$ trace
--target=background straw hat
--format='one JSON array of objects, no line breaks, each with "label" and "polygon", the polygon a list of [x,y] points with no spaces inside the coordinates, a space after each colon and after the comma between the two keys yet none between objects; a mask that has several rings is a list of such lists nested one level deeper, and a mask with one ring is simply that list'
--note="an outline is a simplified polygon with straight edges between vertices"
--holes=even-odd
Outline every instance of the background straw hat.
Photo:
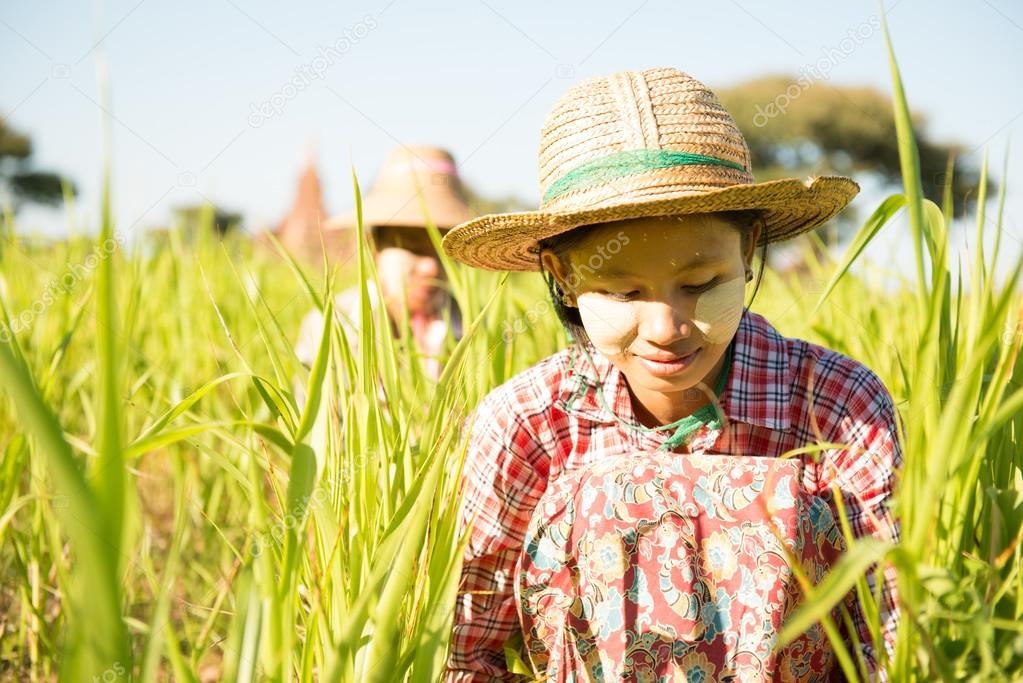
[{"label": "background straw hat", "polygon": [[820,225],[843,209],[860,189],[852,179],[836,176],[814,177],[805,182],[792,178],[756,183],[752,175],[749,149],[738,127],[711,90],[692,77],[674,68],[657,68],[588,79],[570,88],[556,104],[543,124],[538,160],[541,208],[537,211],[490,214],[460,224],[445,236],[443,244],[449,256],[472,266],[494,270],[539,271],[538,241],[586,225],[640,217],[761,208],[767,225],[760,243],[786,240]]},{"label": "background straw hat", "polygon": [[[371,189],[362,195],[363,223],[367,229],[374,226],[404,226],[425,227],[425,219],[419,196],[420,190],[431,220],[438,228],[445,229],[469,220],[475,215],[469,206],[451,154],[440,148],[422,145],[403,145],[392,150],[387,157]],[[328,221],[325,230],[344,230],[356,227],[356,214],[354,209]]]}]

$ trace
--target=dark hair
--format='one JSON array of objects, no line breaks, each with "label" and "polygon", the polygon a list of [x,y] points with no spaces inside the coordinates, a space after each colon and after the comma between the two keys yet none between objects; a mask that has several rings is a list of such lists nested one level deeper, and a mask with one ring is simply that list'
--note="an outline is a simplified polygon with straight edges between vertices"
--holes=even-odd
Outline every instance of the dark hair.
[{"label": "dark hair", "polygon": [[[588,343],[588,337],[585,331],[578,308],[566,306],[562,299],[564,292],[551,273],[544,269],[540,260],[540,270],[546,285],[556,314],[576,342]],[[567,265],[566,255],[572,249],[585,242],[591,232],[607,224],[598,224],[580,227],[540,241],[538,247],[538,253],[544,249],[550,249]],[[755,219],[762,218],[762,211],[756,209],[715,212],[710,214],[728,223],[740,232],[742,248],[745,250],[751,237]],[[753,293],[750,299],[750,304],[755,298],[761,282],[766,259],[767,241],[769,227],[765,223],[760,238],[761,242],[760,261]]]}]

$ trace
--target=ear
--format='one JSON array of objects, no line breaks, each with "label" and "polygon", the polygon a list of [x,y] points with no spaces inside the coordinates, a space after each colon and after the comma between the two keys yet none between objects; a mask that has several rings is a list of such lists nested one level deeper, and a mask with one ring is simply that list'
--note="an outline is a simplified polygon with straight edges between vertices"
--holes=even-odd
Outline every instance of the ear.
[{"label": "ear", "polygon": [[753,219],[745,246],[744,254],[743,255],[746,268],[751,268],[756,247],[765,227],[765,221],[759,216]]},{"label": "ear", "polygon": [[540,253],[540,257],[543,268],[547,271],[551,273],[555,281],[565,296],[567,305],[575,306],[575,293],[569,282],[565,266],[555,252],[548,248],[543,248]]}]

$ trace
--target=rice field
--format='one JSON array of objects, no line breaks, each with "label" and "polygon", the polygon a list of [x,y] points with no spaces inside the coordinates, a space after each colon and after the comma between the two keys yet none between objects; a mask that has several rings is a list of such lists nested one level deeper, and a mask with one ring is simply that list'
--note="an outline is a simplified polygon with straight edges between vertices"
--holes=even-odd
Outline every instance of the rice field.
[{"label": "rice field", "polygon": [[[350,263],[325,271],[261,249],[237,234],[220,243],[208,229],[192,241],[172,230],[168,242],[148,251],[129,247],[105,201],[99,234],[42,246],[20,235],[12,215],[4,215],[0,245],[0,677],[6,680],[141,681],[436,681],[443,672],[462,549],[457,522],[461,421],[490,389],[566,344],[539,277],[503,276],[444,263],[467,327],[436,385],[422,374],[406,326],[400,339],[365,305],[356,354],[339,326],[326,326],[313,367],[307,371],[291,352],[299,321],[311,306],[329,312],[335,290],[358,281],[365,298],[377,281],[365,242]],[[1023,410],[1021,259],[1001,282],[992,274],[1001,249],[1003,193],[989,198],[981,182],[971,244],[996,236],[991,253],[975,248],[972,263],[950,261],[951,197],[939,205],[923,199],[908,108],[893,55],[891,59],[904,188],[875,208],[839,262],[809,261],[810,274],[800,281],[767,271],[753,308],[786,333],[847,353],[875,370],[891,390],[902,419],[905,462],[895,496],[903,534],[899,545],[861,539],[819,586],[807,586],[808,602],[780,636],[787,639],[828,614],[875,560],[898,570],[902,615],[895,659],[884,664],[892,680],[1019,680],[1023,675]],[[895,228],[894,216],[907,216],[916,264],[897,293],[884,293],[868,268],[849,269],[876,233]],[[862,662],[836,643],[848,679],[861,678]],[[866,614],[878,612],[867,590]]]}]

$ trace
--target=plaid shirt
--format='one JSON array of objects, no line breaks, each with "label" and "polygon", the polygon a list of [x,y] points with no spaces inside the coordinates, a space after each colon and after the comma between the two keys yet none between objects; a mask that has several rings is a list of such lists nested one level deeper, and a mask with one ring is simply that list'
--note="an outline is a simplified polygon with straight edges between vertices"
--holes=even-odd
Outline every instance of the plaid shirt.
[{"label": "plaid shirt", "polygon": [[[630,395],[621,372],[590,346],[596,373],[581,353],[572,368],[568,349],[546,358],[492,391],[475,410],[463,480],[462,528],[475,519],[464,556],[446,681],[519,680],[505,665],[503,644],[520,627],[513,592],[515,566],[531,515],[548,482],[563,473],[623,452],[653,451],[670,436],[668,431],[638,433],[623,427],[596,399],[594,388],[600,382],[608,405],[630,424],[637,424]],[[732,366],[719,402],[726,418],[720,430],[702,426],[676,452],[720,452],[772,456],[816,442],[813,419],[824,442],[848,444],[854,448],[826,450],[816,463],[813,455],[804,455],[804,489],[825,495],[834,480],[841,490],[854,535],[899,540],[899,526],[887,509],[896,471],[901,467],[902,455],[896,432],[896,412],[889,392],[872,370],[842,354],[799,339],[783,337],[764,317],[746,310],[734,339]],[[880,623],[887,651],[892,655],[897,619],[895,569],[888,564],[884,570]],[[877,663],[870,633],[854,591],[845,598],[872,677]],[[873,572],[868,574],[868,584],[874,593]],[[855,659],[851,638],[846,633],[846,642]]]}]

